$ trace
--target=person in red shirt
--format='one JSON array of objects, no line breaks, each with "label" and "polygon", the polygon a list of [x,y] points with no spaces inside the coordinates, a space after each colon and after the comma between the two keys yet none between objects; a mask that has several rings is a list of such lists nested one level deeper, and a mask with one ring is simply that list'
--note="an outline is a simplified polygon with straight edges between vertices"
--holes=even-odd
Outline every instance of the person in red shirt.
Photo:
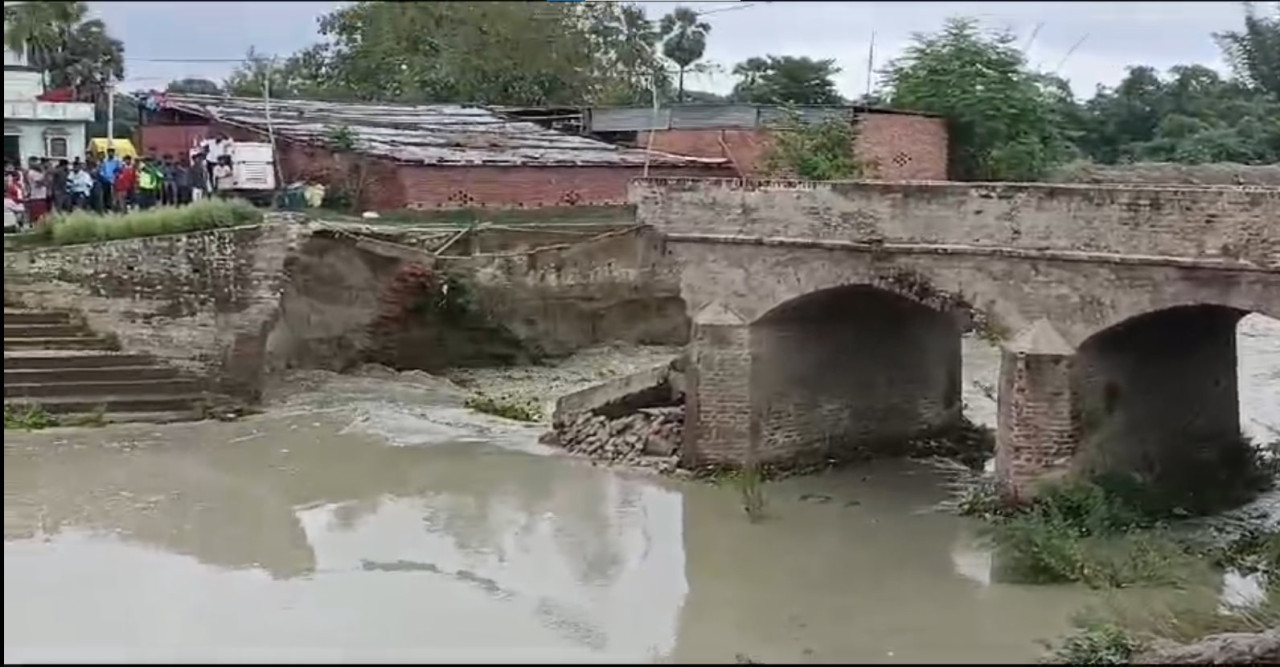
[{"label": "person in red shirt", "polygon": [[129,207],[133,202],[133,196],[137,181],[137,174],[135,166],[130,156],[124,156],[123,165],[113,184],[114,193],[113,208],[120,213],[127,212]]}]

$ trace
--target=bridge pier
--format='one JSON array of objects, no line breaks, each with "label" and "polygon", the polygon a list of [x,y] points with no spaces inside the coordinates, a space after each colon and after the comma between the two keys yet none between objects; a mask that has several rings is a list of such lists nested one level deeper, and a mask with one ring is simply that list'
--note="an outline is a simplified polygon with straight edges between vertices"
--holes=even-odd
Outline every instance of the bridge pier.
[{"label": "bridge pier", "polygon": [[688,350],[689,358],[686,393],[686,413],[682,461],[686,466],[740,464],[747,461],[758,438],[758,422],[751,411],[751,356],[749,327],[740,315],[719,303],[712,303],[695,315]]},{"label": "bridge pier", "polygon": [[1067,470],[1075,453],[1078,436],[1074,414],[1072,382],[1073,349],[1047,321],[1041,319],[1002,346],[997,403],[996,472],[1003,496],[1012,501],[1029,498],[1035,483],[1045,477]]}]

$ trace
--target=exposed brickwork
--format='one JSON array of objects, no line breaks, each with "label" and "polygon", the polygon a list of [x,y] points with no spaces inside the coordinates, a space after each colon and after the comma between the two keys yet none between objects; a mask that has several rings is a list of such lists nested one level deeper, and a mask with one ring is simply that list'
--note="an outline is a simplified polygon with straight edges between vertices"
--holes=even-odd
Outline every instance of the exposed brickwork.
[{"label": "exposed brickwork", "polygon": [[751,409],[750,354],[749,330],[743,326],[707,324],[694,324],[689,353],[695,372],[690,376],[688,402],[686,416],[685,443],[693,445],[682,449],[682,455],[700,463],[718,464],[739,463],[749,460],[751,456],[750,447],[753,440],[749,432],[752,422],[747,417]]},{"label": "exposed brickwork", "polygon": [[926,180],[943,181],[948,180],[948,132],[945,119],[901,114],[864,114],[859,117],[858,132],[855,149],[857,155],[872,166],[872,173],[875,178],[892,181]]},{"label": "exposed brickwork", "polygon": [[1014,352],[1006,350],[1002,353],[998,391],[998,420],[996,465],[1005,495],[1015,500],[1028,497],[1035,483],[1045,476],[1067,468],[1075,451],[1078,434],[1071,395],[1071,356],[1030,352]]},{"label": "exposed brickwork", "polygon": [[[855,153],[873,168],[867,177],[892,181],[907,180],[947,180],[948,136],[945,119],[901,114],[870,113],[859,116]],[[770,144],[768,130],[704,129],[680,129],[653,132],[652,149],[677,154],[713,158],[730,158],[741,177],[761,176]],[[649,146],[649,132],[640,132],[637,137],[637,146]]]},{"label": "exposed brickwork", "polygon": [[[632,193],[640,221],[663,231],[669,255],[680,268],[682,293],[692,314],[710,306],[736,313],[757,344],[735,362],[750,367],[750,388],[733,387],[733,397],[751,396],[752,409],[737,408],[738,431],[752,434],[752,443],[700,441],[688,449],[701,456],[730,459],[752,446],[772,457],[770,433],[795,457],[832,433],[850,432],[832,425],[859,408],[842,409],[804,395],[824,384],[761,369],[825,367],[831,375],[851,377],[843,395],[869,405],[903,405],[928,415],[932,393],[911,387],[883,385],[892,396],[875,395],[875,363],[885,370],[911,367],[921,356],[904,349],[920,322],[881,332],[877,343],[838,348],[839,334],[828,331],[834,316],[791,326],[780,343],[768,344],[770,318],[821,291],[860,285],[888,291],[923,305],[973,317],[987,332],[1008,338],[1041,322],[1066,352],[1026,351],[1006,354],[1000,396],[999,468],[1014,492],[1029,490],[1033,480],[1070,462],[1094,388],[1072,386],[1070,369],[1076,359],[1100,363],[1105,373],[1160,399],[1131,412],[1134,428],[1156,429],[1160,401],[1204,411],[1201,421],[1211,433],[1224,434],[1234,423],[1234,385],[1228,378],[1235,351],[1226,346],[1232,322],[1217,328],[1215,319],[1156,327],[1166,338],[1160,345],[1132,337],[1118,347],[1126,355],[1159,354],[1149,362],[1164,370],[1142,372],[1094,353],[1073,353],[1085,340],[1141,315],[1207,303],[1226,307],[1215,312],[1280,314],[1280,189],[1130,186],[1111,187],[969,184],[822,183],[652,180],[635,182]],[[1190,334],[1202,325],[1222,334],[1168,353],[1170,328]],[[717,400],[706,387],[698,389],[699,423],[728,423],[736,417],[708,414]],[[858,304],[851,299],[826,309],[827,313],[853,310]],[[742,377],[744,370],[729,371],[717,356],[717,375]],[[862,325],[849,322],[841,330],[851,340]],[[1179,391],[1160,392],[1160,386],[1184,385]],[[805,412],[808,423],[784,419]],[[854,346],[867,356],[850,357]]]}]

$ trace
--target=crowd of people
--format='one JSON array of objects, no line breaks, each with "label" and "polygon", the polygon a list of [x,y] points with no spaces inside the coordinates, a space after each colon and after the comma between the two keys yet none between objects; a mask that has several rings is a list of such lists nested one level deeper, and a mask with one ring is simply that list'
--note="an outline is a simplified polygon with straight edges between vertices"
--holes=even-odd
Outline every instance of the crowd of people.
[{"label": "crowd of people", "polygon": [[144,157],[134,160],[131,156],[117,157],[115,149],[108,149],[99,161],[91,156],[86,161],[30,157],[25,168],[18,164],[6,163],[5,168],[5,226],[34,227],[50,212],[89,210],[100,213],[146,210],[158,205],[184,205],[208,196],[225,196],[233,184],[233,171],[230,156],[224,153],[211,155],[206,147],[193,154],[176,159],[169,154],[160,158]]}]

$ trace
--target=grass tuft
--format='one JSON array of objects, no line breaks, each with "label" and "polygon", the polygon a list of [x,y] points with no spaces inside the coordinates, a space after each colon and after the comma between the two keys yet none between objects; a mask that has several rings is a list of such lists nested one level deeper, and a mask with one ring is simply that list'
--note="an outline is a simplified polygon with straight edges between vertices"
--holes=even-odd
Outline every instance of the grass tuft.
[{"label": "grass tuft", "polygon": [[464,407],[480,412],[516,421],[529,422],[538,422],[541,418],[541,409],[531,400],[519,400],[506,396],[492,396],[485,394],[476,394],[467,398],[464,402]]},{"label": "grass tuft", "polygon": [[100,214],[88,211],[51,214],[37,233],[46,244],[67,245],[192,232],[258,223],[263,219],[263,212],[244,200],[230,200],[210,199],[179,207],[161,207],[121,214]]}]

